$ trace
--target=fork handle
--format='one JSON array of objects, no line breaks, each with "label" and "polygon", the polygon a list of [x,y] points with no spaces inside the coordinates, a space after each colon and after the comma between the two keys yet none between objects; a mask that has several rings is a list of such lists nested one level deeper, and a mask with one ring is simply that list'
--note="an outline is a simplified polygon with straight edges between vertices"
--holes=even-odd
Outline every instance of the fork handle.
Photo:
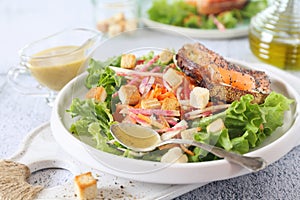
[{"label": "fork handle", "polygon": [[237,164],[251,170],[252,171],[258,171],[266,167],[267,165],[266,161],[263,158],[259,157],[250,157],[227,151],[224,149],[214,146],[203,143],[190,140],[178,139],[170,139],[162,142],[161,145],[173,143],[190,145],[198,147],[215,155],[221,158],[223,158],[229,161]]}]

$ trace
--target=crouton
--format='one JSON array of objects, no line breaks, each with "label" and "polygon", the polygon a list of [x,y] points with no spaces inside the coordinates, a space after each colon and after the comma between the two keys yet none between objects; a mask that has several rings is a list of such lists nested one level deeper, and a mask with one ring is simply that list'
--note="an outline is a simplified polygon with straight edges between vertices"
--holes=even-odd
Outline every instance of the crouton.
[{"label": "crouton", "polygon": [[87,97],[85,98],[94,99],[98,102],[104,102],[107,96],[106,90],[101,86],[99,87],[92,88],[87,92],[86,96]]},{"label": "crouton", "polygon": [[110,22],[113,24],[118,23],[124,21],[125,21],[125,14],[123,12],[119,12],[121,13],[118,13],[114,15],[110,18]]},{"label": "crouton", "polygon": [[153,99],[143,99],[141,102],[141,108],[146,109],[160,109],[161,107],[161,105],[159,101],[157,101],[159,100],[155,98]]},{"label": "crouton", "polygon": [[177,71],[171,68],[167,70],[163,75],[163,79],[174,89],[176,89],[183,81],[183,77],[177,73]]},{"label": "crouton", "polygon": [[121,68],[130,69],[131,69],[135,68],[136,64],[136,59],[135,55],[131,54],[124,54],[123,56],[122,54],[121,61]]},{"label": "crouton", "polygon": [[177,99],[173,98],[165,98],[162,102],[162,104],[161,109],[164,110],[179,110],[179,107],[180,105]]},{"label": "crouton", "polygon": [[109,26],[109,21],[107,20],[100,20],[102,21],[98,21],[97,24],[97,29],[100,31],[105,33],[108,32]]},{"label": "crouton", "polygon": [[141,96],[139,92],[137,87],[133,85],[122,85],[118,93],[119,94],[119,98],[122,103],[122,104],[131,105],[136,105],[140,100]]},{"label": "crouton", "polygon": [[96,198],[97,194],[97,182],[92,175],[90,171],[86,173],[75,176],[74,182],[75,184],[75,193],[79,200],[91,200]]},{"label": "crouton", "polygon": [[129,20],[125,21],[125,31],[131,31],[137,29],[137,21],[133,19],[134,20]]},{"label": "crouton", "polygon": [[115,36],[121,33],[122,31],[123,33],[123,28],[122,24],[116,23],[118,24],[115,24],[109,25],[108,30],[108,34],[110,37]]},{"label": "crouton", "polygon": [[160,57],[159,58],[162,64],[168,64],[172,61],[174,54],[173,52],[168,49],[163,50],[160,54]]}]

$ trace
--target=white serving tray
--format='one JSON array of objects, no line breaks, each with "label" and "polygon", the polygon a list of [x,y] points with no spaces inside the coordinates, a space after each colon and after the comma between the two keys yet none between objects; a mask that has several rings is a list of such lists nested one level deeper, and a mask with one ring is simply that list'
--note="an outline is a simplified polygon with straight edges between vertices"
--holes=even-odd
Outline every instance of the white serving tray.
[{"label": "white serving tray", "polygon": [[[160,200],[171,199],[181,195],[187,192],[202,186],[206,184],[206,183],[183,185],[153,184],[134,181],[129,180],[114,176],[89,167],[82,163],[75,160],[64,151],[55,140],[52,135],[49,123],[45,123],[31,131],[26,137],[20,147],[18,152],[13,155],[10,159],[27,165],[30,169],[31,173],[42,169],[53,168],[58,168],[65,169],[71,172],[74,176],[89,171],[91,171],[94,177],[98,179],[97,185],[98,191],[97,199],[155,199]],[[46,188],[39,193],[36,199],[76,199],[74,191],[73,178],[63,185],[56,186],[51,188]]]}]

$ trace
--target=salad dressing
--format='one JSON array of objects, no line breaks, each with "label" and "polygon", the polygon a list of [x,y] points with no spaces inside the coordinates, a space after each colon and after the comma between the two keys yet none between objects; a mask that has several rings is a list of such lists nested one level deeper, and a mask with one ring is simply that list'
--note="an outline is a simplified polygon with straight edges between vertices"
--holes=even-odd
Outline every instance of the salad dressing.
[{"label": "salad dressing", "polygon": [[[42,84],[53,90],[59,91],[63,86],[67,83],[79,73],[81,67],[85,63],[86,59],[84,49],[82,49],[78,46],[57,46],[59,47],[50,48],[39,52],[33,55],[29,63],[29,68],[33,76]],[[44,58],[47,57],[47,59]]]}]

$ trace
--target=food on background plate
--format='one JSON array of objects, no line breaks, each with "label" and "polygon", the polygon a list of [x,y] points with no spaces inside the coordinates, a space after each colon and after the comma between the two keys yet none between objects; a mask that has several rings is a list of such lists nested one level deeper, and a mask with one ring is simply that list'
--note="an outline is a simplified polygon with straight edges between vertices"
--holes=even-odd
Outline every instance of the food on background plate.
[{"label": "food on background plate", "polygon": [[133,30],[137,28],[137,20],[133,19],[127,19],[124,14],[124,13],[121,12],[114,15],[109,18],[100,20],[97,23],[97,29],[102,32],[106,34],[111,37],[119,34],[125,31],[129,31]]},{"label": "food on background plate", "polygon": [[[236,9],[241,9],[246,5],[248,0],[194,0],[191,2],[196,2],[197,9],[198,13],[203,14],[217,14],[226,11]],[[188,2],[189,2],[189,0],[185,0]]]},{"label": "food on background plate", "polygon": [[91,200],[96,199],[97,193],[97,180],[93,177],[91,172],[88,172],[75,176],[74,182],[75,188],[75,193],[77,197],[77,199],[82,200]]},{"label": "food on background plate", "polygon": [[178,0],[174,1],[162,0],[153,0],[152,5],[148,10],[147,13],[150,19],[154,21],[166,24],[183,27],[201,29],[217,29],[222,30],[234,28],[240,24],[248,24],[251,18],[259,12],[266,8],[268,4],[267,0],[247,0],[203,0],[199,1],[195,0]]},{"label": "food on background plate", "polygon": [[285,111],[289,109],[290,105],[293,101],[270,89],[270,78],[264,72],[244,68],[238,65],[229,62],[222,57],[198,43],[193,44],[186,44],[176,52],[172,50],[165,50],[161,52],[152,51],[145,55],[135,55],[135,68],[121,68],[122,58],[134,58],[131,54],[117,56],[104,61],[91,60],[85,83],[86,87],[93,91],[95,87],[103,87],[108,95],[103,103],[94,98],[82,99],[75,98],[68,111],[76,120],[69,129],[78,137],[85,136],[92,138],[94,142],[93,146],[103,151],[131,158],[154,161],[167,162],[177,156],[180,162],[198,162],[218,159],[217,157],[197,147],[173,144],[160,147],[156,150],[144,153],[131,151],[120,144],[111,136],[110,129],[111,124],[122,122],[132,123],[151,128],[158,132],[163,140],[178,138],[194,140],[223,148],[227,150],[242,154],[249,152],[252,148],[256,147],[277,128],[283,125]]}]

